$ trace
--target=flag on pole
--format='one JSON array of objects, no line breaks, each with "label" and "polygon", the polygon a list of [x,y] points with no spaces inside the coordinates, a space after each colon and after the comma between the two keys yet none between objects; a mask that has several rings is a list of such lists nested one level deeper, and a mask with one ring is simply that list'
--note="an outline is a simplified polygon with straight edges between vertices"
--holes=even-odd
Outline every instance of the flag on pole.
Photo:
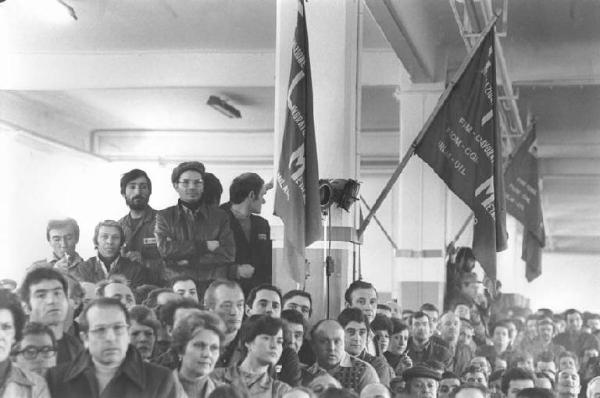
[{"label": "flag on pole", "polygon": [[526,263],[526,277],[530,282],[541,274],[541,255],[542,249],[545,245],[545,232],[544,228],[540,194],[535,124],[533,124],[524,140],[517,149],[504,174],[505,185],[506,189],[505,193],[507,212],[524,225],[522,249],[522,258]]},{"label": "flag on pole", "polygon": [[507,236],[505,220],[506,214],[502,174],[502,149],[498,125],[494,26],[490,23],[479,44],[473,50],[461,68],[458,79],[445,90],[434,114],[415,150],[417,154],[442,178],[451,191],[473,210],[475,219],[473,238],[473,252],[489,278],[496,279],[496,253],[505,249]]},{"label": "flag on pole", "polygon": [[319,193],[319,185],[317,153],[313,119],[312,86],[307,32],[303,0],[299,0],[296,30],[292,47],[292,58],[286,105],[286,117],[276,181],[274,213],[284,222],[284,256],[295,282],[302,283],[305,278],[305,248],[322,237],[322,230]]}]

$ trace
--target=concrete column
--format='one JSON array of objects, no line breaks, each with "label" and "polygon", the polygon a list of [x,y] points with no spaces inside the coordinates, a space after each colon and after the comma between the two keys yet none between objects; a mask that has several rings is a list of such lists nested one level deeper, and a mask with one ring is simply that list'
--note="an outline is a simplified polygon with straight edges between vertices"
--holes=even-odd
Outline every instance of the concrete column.
[{"label": "concrete column", "polygon": [[[446,241],[446,187],[440,178],[419,157],[415,156],[408,163],[397,184],[395,205],[397,209],[394,220],[394,237],[401,250],[396,254],[393,273],[395,279],[393,296],[397,298],[401,306],[408,309],[417,309],[422,303],[429,302],[441,307],[443,299],[445,274],[443,251]],[[434,108],[444,88],[442,84],[412,84],[401,88],[397,94],[400,105],[400,156],[403,157]]]},{"label": "concrete column", "polygon": [[[359,0],[332,0],[327,2],[312,1],[305,3],[310,57],[312,72],[315,130],[318,152],[320,178],[357,178],[356,126],[358,30]],[[287,93],[291,55],[291,46],[296,24],[297,2],[288,0],[277,0],[276,80],[275,127],[275,169],[279,159],[280,145],[285,119],[285,101]],[[333,317],[338,314],[343,302],[343,293],[352,278],[352,246],[350,242],[354,227],[353,214],[336,208],[331,208],[332,235],[331,254],[335,262],[334,273],[330,280],[330,312]],[[305,287],[313,295],[314,319],[326,317],[324,257],[328,246],[327,242],[316,242],[307,251],[311,262],[310,274]],[[274,283],[284,291],[296,288],[282,260],[282,236],[274,233]]]}]

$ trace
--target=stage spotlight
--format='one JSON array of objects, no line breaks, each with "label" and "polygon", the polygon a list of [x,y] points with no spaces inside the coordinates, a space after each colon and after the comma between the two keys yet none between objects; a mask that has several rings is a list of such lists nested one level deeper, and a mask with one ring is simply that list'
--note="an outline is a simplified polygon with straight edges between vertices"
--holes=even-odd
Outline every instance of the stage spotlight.
[{"label": "stage spotlight", "polygon": [[352,179],[319,179],[320,202],[322,211],[329,209],[334,203],[339,207],[347,211],[348,211],[350,206],[358,199],[358,194],[360,187],[360,183]]}]

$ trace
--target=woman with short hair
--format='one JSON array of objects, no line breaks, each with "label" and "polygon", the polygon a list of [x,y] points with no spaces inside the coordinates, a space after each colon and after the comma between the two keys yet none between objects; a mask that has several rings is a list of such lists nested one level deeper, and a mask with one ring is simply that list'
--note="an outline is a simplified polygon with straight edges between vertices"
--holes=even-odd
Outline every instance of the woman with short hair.
[{"label": "woman with short hair", "polygon": [[217,368],[212,375],[215,380],[232,385],[249,393],[252,398],[280,398],[291,389],[286,383],[273,379],[269,373],[269,367],[277,364],[283,349],[283,335],[281,319],[272,317],[268,315],[253,315],[242,324],[240,331],[240,338],[246,352],[244,359],[239,365],[235,364],[227,368]]},{"label": "woman with short hair", "polygon": [[185,315],[176,321],[173,329],[171,346],[177,352],[181,359],[179,368],[173,371],[178,389],[177,398],[188,398],[206,397],[218,386],[222,384],[214,381],[209,375],[213,370],[220,353],[220,348],[224,338],[225,324],[216,314],[196,309],[190,309]]},{"label": "woman with short hair", "polygon": [[25,319],[25,315],[22,308],[21,303],[16,295],[5,289],[0,289],[0,397],[4,398],[19,397],[46,398],[50,398],[50,394],[46,382],[42,377],[27,370],[21,369],[18,365],[11,363],[10,355],[13,342],[21,340]]}]

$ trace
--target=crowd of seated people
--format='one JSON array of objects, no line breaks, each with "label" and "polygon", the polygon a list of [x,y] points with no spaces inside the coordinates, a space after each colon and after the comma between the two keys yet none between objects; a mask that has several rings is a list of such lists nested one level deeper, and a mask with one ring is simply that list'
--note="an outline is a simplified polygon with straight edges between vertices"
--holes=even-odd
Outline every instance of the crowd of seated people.
[{"label": "crowd of seated people", "polygon": [[301,290],[282,291],[271,283],[271,251],[269,225],[259,215],[268,185],[256,174],[246,173],[235,179],[230,188],[230,202],[219,207],[222,189],[217,179],[198,162],[185,162],[174,168],[171,181],[180,198],[176,205],[157,212],[148,205],[153,186],[146,173],[135,168],[121,178],[121,194],[131,211],[118,221],[103,220],[95,227],[93,241],[97,255],[84,261],[76,251],[80,229],[75,219],[49,221],[46,235],[52,254],[46,259],[33,262],[20,283],[0,283],[0,397],[178,397],[248,397],[489,398],[598,398],[600,394],[600,315],[571,309],[559,314],[543,308],[533,312],[524,308],[490,311],[479,302],[477,276],[469,269],[455,275],[456,291],[440,312],[437,306],[426,302],[418,308],[403,308],[394,301],[382,301],[374,284],[359,279],[348,286],[344,295],[345,308],[328,319],[315,319],[311,294]]}]

